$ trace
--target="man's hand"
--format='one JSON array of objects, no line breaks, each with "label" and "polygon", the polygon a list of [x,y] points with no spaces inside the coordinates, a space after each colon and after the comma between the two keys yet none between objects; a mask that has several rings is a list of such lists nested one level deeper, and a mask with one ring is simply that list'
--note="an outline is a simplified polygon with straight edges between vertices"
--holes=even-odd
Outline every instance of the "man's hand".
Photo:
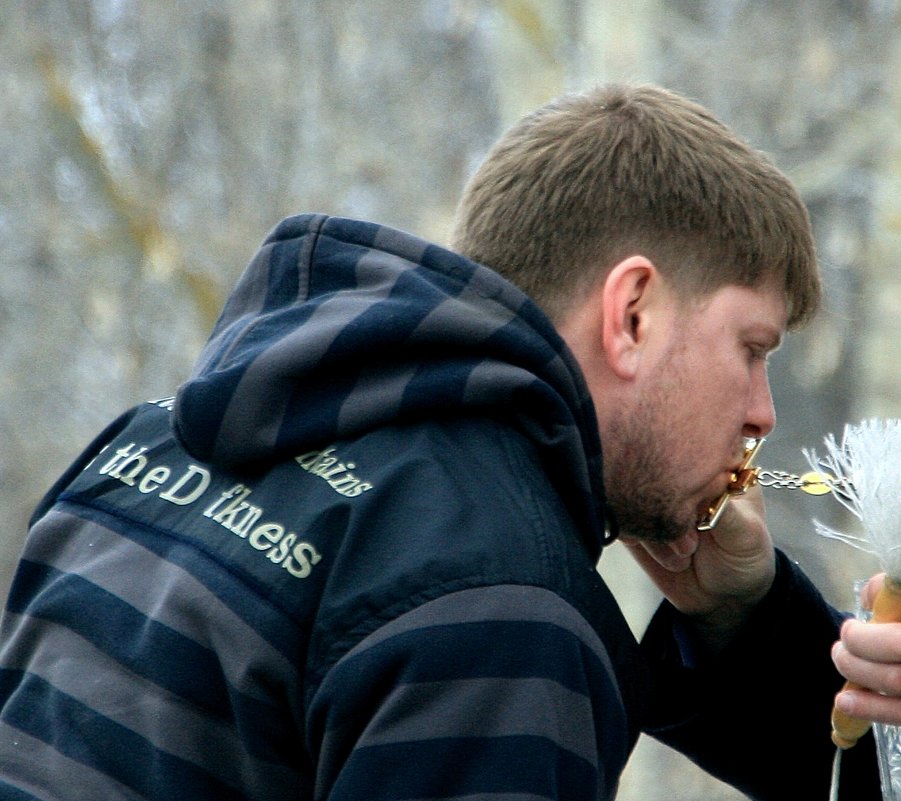
[{"label": "man's hand", "polygon": [[[835,703],[837,708],[851,717],[901,726],[901,623],[865,623],[850,619],[843,624],[839,640],[833,647],[832,658],[839,672],[856,686],[838,693]],[[885,574],[879,574],[868,582],[861,594],[861,604],[866,608],[872,608],[873,601],[883,584]]]},{"label": "man's hand", "polygon": [[754,607],[769,590],[775,575],[775,558],[773,544],[767,528],[762,494],[759,487],[753,487],[744,495],[731,500],[716,528],[705,533],[692,529],[670,544],[651,543],[623,537],[623,541],[641,566],[667,598],[679,611],[693,618],[699,633],[707,646],[715,652],[726,645]]}]

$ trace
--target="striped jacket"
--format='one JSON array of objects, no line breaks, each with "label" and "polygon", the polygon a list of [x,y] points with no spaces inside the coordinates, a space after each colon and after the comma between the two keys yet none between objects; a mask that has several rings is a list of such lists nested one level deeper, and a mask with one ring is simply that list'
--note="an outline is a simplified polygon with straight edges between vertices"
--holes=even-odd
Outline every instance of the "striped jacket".
[{"label": "striped jacket", "polygon": [[[708,701],[730,691],[712,671],[708,692],[676,651],[672,610],[662,609],[641,652],[595,566],[613,522],[606,519],[594,409],[578,368],[550,324],[524,295],[489,270],[420,240],[381,226],[313,215],[287,219],[271,234],[240,280],[191,376],[174,397],[142,404],[109,426],[60,480],[37,510],[3,618],[0,640],[0,799],[261,799],[610,799],[640,729],[651,730],[725,779],[779,799],[774,780],[720,750],[723,704]],[[777,597],[819,621],[816,639],[825,643],[836,633],[834,615],[783,559]],[[736,647],[731,676],[755,669],[747,654],[773,633],[766,609],[752,634]]]}]

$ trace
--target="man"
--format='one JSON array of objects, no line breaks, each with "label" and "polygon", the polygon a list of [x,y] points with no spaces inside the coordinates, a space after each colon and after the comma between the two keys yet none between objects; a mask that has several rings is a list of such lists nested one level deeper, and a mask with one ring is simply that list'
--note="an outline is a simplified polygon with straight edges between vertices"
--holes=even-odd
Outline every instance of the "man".
[{"label": "man", "polygon": [[[696,520],[727,485],[746,437],[764,436],[775,424],[765,364],[786,330],[809,319],[820,297],[807,214],[787,180],[699,107],[660,89],[611,87],[561,99],[527,118],[501,140],[463,195],[452,252],[374,224],[309,214],[285,220],[268,238],[233,292],[193,374],[174,397],[141,405],[110,426],[59,481],[37,511],[4,616],[0,665],[0,799],[124,798],[265,799],[611,798],[639,732],[653,734],[757,799],[826,797],[830,771],[829,709],[842,680],[828,656],[841,619],[769,541],[759,491],[730,505],[714,532],[698,533]],[[639,648],[594,566],[617,530],[668,596]],[[900,688],[878,677],[897,638],[890,626],[852,628],[836,661],[867,686],[897,695]],[[871,741],[865,740],[843,760],[843,798],[879,798]],[[864,691],[850,701],[883,704],[897,700]],[[866,713],[894,719],[892,709],[869,707]]]}]

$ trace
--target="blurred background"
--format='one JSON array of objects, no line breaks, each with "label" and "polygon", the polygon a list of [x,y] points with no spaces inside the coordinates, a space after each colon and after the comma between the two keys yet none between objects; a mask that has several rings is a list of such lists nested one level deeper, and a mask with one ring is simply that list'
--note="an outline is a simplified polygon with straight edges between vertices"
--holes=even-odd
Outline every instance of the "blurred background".
[{"label": "blurred background", "polygon": [[[651,81],[696,98],[772,158],[796,182],[811,211],[827,285],[827,309],[809,330],[791,336],[771,365],[779,422],[759,461],[768,467],[803,473],[802,447],[820,447],[824,436],[865,418],[901,415],[901,0],[191,0],[0,0],[0,508],[6,521],[0,548],[0,590],[5,595],[30,512],[47,487],[100,428],[133,403],[170,394],[184,380],[227,292],[264,236],[283,216],[310,210],[371,219],[444,243],[459,190],[496,136],[522,114],[564,90],[610,80]],[[830,499],[772,490],[766,494],[774,536],[836,605],[851,609],[853,579],[875,572],[876,560],[813,533],[812,517],[846,530],[851,524]],[[641,742],[626,773],[620,798],[630,801],[725,801],[742,798],[654,742]],[[615,547],[601,565],[639,635],[658,598]]]}]

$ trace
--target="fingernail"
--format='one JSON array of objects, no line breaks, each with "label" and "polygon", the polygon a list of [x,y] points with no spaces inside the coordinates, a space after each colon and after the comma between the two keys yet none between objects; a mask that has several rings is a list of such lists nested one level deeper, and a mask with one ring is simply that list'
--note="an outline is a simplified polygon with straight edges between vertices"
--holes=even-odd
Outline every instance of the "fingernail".
[{"label": "fingernail", "polygon": [[835,707],[842,712],[846,714],[852,714],[855,707],[856,693],[852,690],[843,690],[836,695],[835,702]]}]

